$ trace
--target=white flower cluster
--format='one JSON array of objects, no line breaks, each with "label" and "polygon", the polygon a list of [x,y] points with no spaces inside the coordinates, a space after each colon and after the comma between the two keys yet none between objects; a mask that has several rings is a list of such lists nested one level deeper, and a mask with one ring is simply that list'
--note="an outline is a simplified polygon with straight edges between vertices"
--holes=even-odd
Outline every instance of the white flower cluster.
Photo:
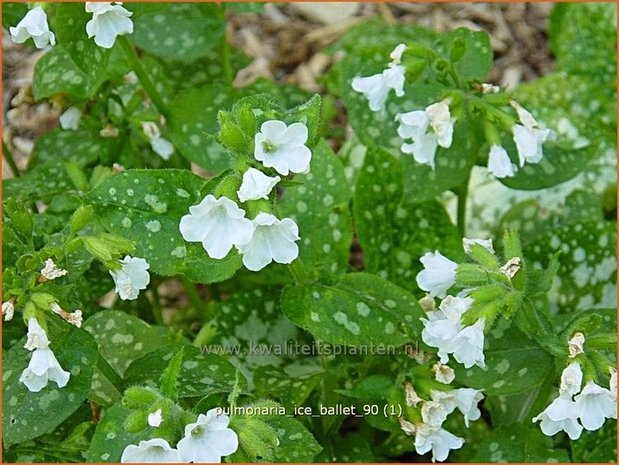
[{"label": "white flower cluster", "polygon": [[[185,425],[184,436],[174,449],[165,439],[155,438],[145,441],[140,441],[138,445],[130,445],[125,448],[121,457],[121,463],[221,463],[221,459],[234,453],[238,448],[238,436],[232,429],[228,428],[230,418],[226,415],[217,415],[217,409],[211,409],[205,414],[200,414],[196,422]],[[155,418],[154,425],[149,414],[149,425],[157,428],[162,421],[160,410],[159,415]]]},{"label": "white flower cluster", "polygon": [[[130,18],[132,13],[123,7],[121,2],[85,2],[85,11],[93,14],[92,18],[86,25],[86,31],[89,38],[94,37],[95,44],[104,48],[112,48],[117,36],[133,33],[133,24]],[[53,46],[56,42],[54,33],[50,31],[46,13],[41,7],[37,6],[27,12],[23,19],[16,26],[9,29],[13,43],[23,43],[32,37],[36,47],[40,49],[49,45]]]},{"label": "white flower cluster", "polygon": [[369,102],[369,107],[371,111],[380,111],[384,110],[386,101],[391,90],[395,91],[396,96],[400,97],[404,95],[403,87],[405,82],[405,68],[401,63],[401,57],[406,48],[406,44],[399,44],[390,54],[391,61],[386,69],[380,73],[366,77],[355,77],[352,81],[352,88],[357,92],[363,93]]},{"label": "white flower cluster", "polygon": [[[252,271],[259,271],[274,261],[278,263],[289,264],[298,257],[299,249],[296,243],[300,238],[297,224],[290,218],[279,219],[271,213],[260,212],[252,219],[246,218],[246,212],[236,202],[225,196],[216,197],[209,194],[200,203],[189,208],[189,214],[181,218],[179,229],[184,239],[189,242],[201,242],[209,257],[222,260],[234,247],[242,254],[245,267]],[[302,123],[294,123],[289,126],[278,120],[265,121],[255,136],[254,157],[266,167],[273,168],[284,177],[290,173],[309,173],[312,152],[306,145],[308,134],[307,127]],[[243,175],[241,185],[237,192],[240,203],[244,203],[251,200],[267,199],[272,190],[281,179],[279,176],[271,177],[254,168],[249,168]]]},{"label": "white flower cluster", "polygon": [[[559,396],[552,401],[543,412],[532,419],[533,422],[540,422],[540,428],[545,435],[552,436],[564,430],[573,441],[580,438],[583,428],[589,431],[594,431],[602,427],[606,419],[617,419],[617,376],[615,368],[609,368],[610,374],[609,390],[600,386],[591,378],[581,390],[583,379],[583,372],[579,363],[575,360],[563,370],[560,381]],[[569,343],[570,354],[574,353],[574,345],[581,354],[584,341],[582,333],[576,333]]]},{"label": "white flower cluster", "polygon": [[467,429],[470,421],[479,420],[481,413],[477,403],[483,399],[482,391],[468,388],[463,388],[448,390],[430,390],[430,400],[425,400],[419,397],[411,384],[407,382],[406,387],[407,406],[415,407],[420,406],[422,422],[413,424],[401,418],[399,423],[407,435],[415,435],[415,449],[418,454],[423,454],[432,451],[432,461],[443,461],[447,459],[450,450],[462,448],[465,439],[456,436],[446,430],[442,426],[447,417],[457,409],[462,413]]},{"label": "white flower cluster", "polygon": [[[512,129],[513,138],[517,149],[519,160],[519,166],[522,167],[527,162],[532,164],[539,163],[543,157],[543,143],[555,135],[550,129],[546,128],[534,118],[532,114],[515,101],[511,101],[511,105],[515,108],[521,124],[515,124]],[[500,145],[493,144],[490,149],[488,163],[488,170],[498,178],[510,177],[514,176],[518,170],[517,166],[513,164],[506,150]]]},{"label": "white flower cluster", "polygon": [[32,352],[32,356],[28,366],[21,374],[19,381],[25,385],[30,392],[38,392],[47,386],[49,381],[55,382],[59,388],[66,386],[70,377],[70,372],[63,370],[51,349],[49,348],[50,342],[47,337],[47,334],[39,324],[36,318],[29,318],[28,325],[27,342],[23,347]]},{"label": "white flower cluster", "polygon": [[[427,165],[435,170],[435,155],[438,147],[450,148],[452,144],[455,119],[451,117],[449,106],[451,100],[447,98],[442,101],[431,104],[423,110],[417,110],[396,114],[396,120],[399,124],[397,133],[404,141],[401,146],[401,152],[411,154],[418,163]],[[368,100],[370,111],[381,111],[385,109],[385,103],[391,90],[399,97],[404,96],[404,88],[406,68],[401,64],[401,57],[407,46],[401,43],[390,55],[392,62],[380,73],[366,77],[354,77],[351,84],[353,90],[364,94]],[[520,124],[514,124],[512,128],[513,138],[516,144],[520,168],[526,163],[539,163],[543,157],[542,144],[554,136],[554,132],[546,128],[534,118],[532,114],[515,101],[510,102],[517,112]],[[490,146],[488,161],[488,170],[498,178],[513,177],[519,169],[511,160],[505,148],[497,144]],[[484,94],[500,92],[500,87],[485,83],[478,88]]]},{"label": "white flower cluster", "polygon": [[[484,318],[480,318],[473,324],[465,326],[462,321],[463,317],[473,304],[473,299],[469,297],[467,291],[463,291],[456,296],[447,295],[448,290],[456,283],[457,263],[442,255],[439,251],[427,253],[419,259],[425,268],[417,276],[416,280],[419,288],[429,293],[430,304],[425,303],[427,318],[421,318],[424,325],[422,332],[422,339],[428,346],[437,348],[441,363],[447,363],[450,355],[467,368],[474,366],[485,367],[485,357],[483,351],[485,322]],[[495,253],[491,240],[463,238],[463,247],[466,253],[470,253],[473,243],[483,247],[491,253]],[[433,300],[434,296],[443,299],[436,310]]]}]

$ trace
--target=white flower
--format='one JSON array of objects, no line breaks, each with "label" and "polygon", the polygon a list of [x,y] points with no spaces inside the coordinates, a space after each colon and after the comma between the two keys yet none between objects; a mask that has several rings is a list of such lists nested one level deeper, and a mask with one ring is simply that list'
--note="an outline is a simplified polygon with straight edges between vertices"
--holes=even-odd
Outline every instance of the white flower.
[{"label": "white flower", "polygon": [[255,168],[249,168],[243,175],[242,183],[237,193],[241,202],[245,202],[249,200],[268,199],[268,196],[277,183],[282,179],[278,176],[270,177]]},{"label": "white flower", "polygon": [[438,354],[442,363],[447,363],[449,359],[448,355],[452,352],[452,343],[462,328],[461,321],[461,317],[470,307],[473,302],[471,298],[463,298],[448,296],[439,304],[439,310],[427,312],[428,319],[421,319],[424,324],[424,328],[422,331],[422,340],[428,345],[439,349]]},{"label": "white flower", "polygon": [[484,333],[485,321],[483,318],[478,320],[475,324],[466,327],[459,332],[453,341],[450,349],[454,358],[466,368],[470,368],[474,365],[485,368],[485,359],[483,351],[484,345]]},{"label": "white flower", "polygon": [[19,379],[31,392],[38,392],[48,385],[48,381],[54,381],[60,389],[66,385],[70,377],[70,373],[63,370],[51,349],[48,347],[50,343],[45,332],[39,324],[36,318],[30,318],[28,322],[28,339],[24,347],[33,352],[28,366],[22,373]]},{"label": "white flower", "polygon": [[455,120],[451,117],[449,109],[449,98],[429,106],[424,110],[418,110],[396,115],[396,119],[399,123],[398,134],[404,139],[412,139],[412,143],[403,143],[401,147],[402,152],[412,154],[418,163],[429,165],[433,170],[435,166],[434,158],[438,146],[450,148],[453,138],[453,125]]},{"label": "white flower", "polygon": [[491,147],[488,160],[488,169],[494,176],[498,178],[513,177],[517,171],[517,167],[512,162],[506,150],[502,146],[494,144]]},{"label": "white flower", "polygon": [[356,77],[351,81],[352,89],[357,92],[363,93],[368,100],[370,110],[375,112],[384,110],[386,101],[391,90],[395,91],[396,96],[400,97],[404,95],[403,87],[405,82],[405,68],[399,64],[395,64],[385,69],[380,73],[371,76],[363,77]]},{"label": "white flower", "polygon": [[150,413],[149,413],[147,421],[148,421],[148,425],[152,427],[159,427],[163,421],[162,414],[162,409],[159,409],[154,412]]},{"label": "white flower", "polygon": [[21,374],[19,381],[26,385],[29,391],[34,392],[38,392],[46,386],[49,381],[54,381],[60,389],[66,385],[70,377],[70,373],[63,370],[50,348],[42,348],[33,350],[29,365]]},{"label": "white flower", "polygon": [[141,123],[143,132],[149,140],[152,150],[164,160],[168,160],[174,152],[174,147],[171,142],[161,136],[161,133],[156,123],[151,121],[145,121]]},{"label": "white flower", "polygon": [[245,217],[245,213],[235,202],[224,196],[218,199],[209,194],[198,204],[189,208],[189,214],[182,217],[179,226],[180,232],[185,240],[191,242],[201,242],[208,255],[215,259],[222,259],[229,253],[233,246],[238,246],[246,244],[251,240],[254,229],[253,223]]},{"label": "white flower", "polygon": [[448,366],[441,363],[442,362],[438,362],[432,366],[432,370],[435,374],[435,380],[441,383],[446,384],[450,384],[455,378],[455,373],[453,369]]},{"label": "white flower", "polygon": [[165,138],[159,137],[160,138],[151,139],[150,142],[151,147],[155,153],[165,160],[169,160],[169,159],[174,152],[174,147],[172,143]]},{"label": "white flower", "polygon": [[617,372],[615,368],[611,367],[609,370],[611,374],[609,385],[609,389],[613,398],[616,403],[617,399]]},{"label": "white flower", "polygon": [[117,36],[133,33],[133,24],[129,17],[133,14],[118,3],[112,4],[115,2],[85,2],[85,8],[86,12],[93,13],[93,17],[86,25],[86,30],[89,38],[94,36],[94,40],[97,45],[104,48],[110,48],[113,46]]},{"label": "white flower", "polygon": [[435,311],[436,309],[436,304],[434,298],[428,294],[425,295],[425,296],[421,298],[418,302],[421,308],[426,312]]},{"label": "white flower", "polygon": [[439,403],[446,409],[449,414],[458,408],[464,417],[466,427],[469,427],[469,422],[477,420],[481,417],[481,412],[478,407],[478,404],[484,397],[481,391],[469,388],[461,388],[450,391],[441,391],[433,390],[431,393],[432,400]]},{"label": "white flower", "polygon": [[28,321],[28,325],[27,340],[24,346],[27,350],[32,351],[36,349],[44,349],[48,347],[50,343],[45,331],[39,324],[37,318],[30,318]]},{"label": "white flower", "polygon": [[428,425],[435,427],[440,427],[446,419],[450,412],[452,411],[447,409],[444,405],[439,402],[431,401],[424,401],[421,408],[421,414],[423,422]]},{"label": "white flower", "polygon": [[138,446],[134,445],[128,445],[124,450],[121,457],[121,463],[183,463],[177,450],[172,448],[166,440],[159,438],[155,438],[145,441],[140,441]]},{"label": "white flower", "polygon": [[83,320],[82,312],[78,309],[73,312],[67,312],[60,307],[56,302],[52,302],[50,306],[51,311],[58,315],[62,318],[69,323],[74,325],[79,328],[82,324]]},{"label": "white flower", "polygon": [[475,244],[479,245],[483,247],[491,253],[494,254],[495,252],[493,245],[492,239],[477,239],[463,238],[463,246],[464,250],[467,254],[471,254],[471,247]]},{"label": "white flower", "polygon": [[484,341],[484,330],[485,322],[483,318],[479,320],[472,325],[464,327],[461,321],[461,316],[470,308],[472,301],[470,297],[463,298],[448,296],[441,304],[438,311],[427,313],[429,319],[421,318],[424,325],[422,332],[422,340],[429,346],[438,348],[438,353],[441,363],[448,363],[450,353],[456,360],[467,368],[477,365],[485,368],[485,358],[483,353]]},{"label": "white flower", "polygon": [[449,108],[450,99],[446,99],[442,101],[433,104],[424,109],[429,118],[429,122],[437,138],[438,145],[445,148],[449,148],[451,146],[453,138],[453,125],[455,120],[451,116]]},{"label": "white flower", "polygon": [[580,394],[574,398],[576,412],[583,426],[586,430],[593,431],[599,429],[603,424],[606,418],[616,418],[616,411],[617,407],[616,402],[611,391],[598,385],[593,381],[589,381],[585,386]]},{"label": "white flower", "polygon": [[140,290],[146,289],[150,281],[150,275],[148,271],[149,265],[146,260],[142,258],[132,257],[127,255],[124,259],[120,260],[121,268],[118,270],[110,270],[110,273],[115,283],[115,290],[119,295],[122,300],[133,300],[137,299]]},{"label": "white flower", "polygon": [[403,143],[401,146],[401,152],[408,154],[412,154],[417,163],[429,165],[433,170],[435,167],[435,160],[434,162],[437,146],[437,139],[433,134],[429,133],[425,134],[422,134],[411,143]]},{"label": "white flower", "polygon": [[53,46],[56,42],[54,33],[49,30],[46,13],[41,7],[35,7],[27,12],[23,19],[19,22],[17,26],[9,28],[12,41],[19,44],[23,43],[30,38],[32,38],[37,48],[41,49],[49,44]]},{"label": "white flower", "polygon": [[533,423],[541,420],[540,427],[543,433],[548,436],[552,436],[561,431],[565,431],[573,441],[578,439],[582,432],[582,427],[577,420],[578,415],[576,411],[576,406],[570,395],[563,394],[558,397],[542,412],[537,416],[532,419]]},{"label": "white flower", "polygon": [[418,403],[422,402],[423,399],[420,398],[416,392],[413,386],[410,382],[406,382],[405,385],[405,400],[407,405],[410,406],[415,407]]},{"label": "white flower", "polygon": [[61,115],[59,119],[60,125],[63,129],[68,130],[78,130],[80,121],[82,113],[80,109],[76,107],[70,107]]},{"label": "white flower", "polygon": [[443,461],[447,459],[450,450],[458,449],[463,446],[464,440],[441,428],[437,428],[427,424],[423,423],[416,426],[415,447],[417,454],[424,454],[432,450],[432,461]]},{"label": "white flower", "polygon": [[390,53],[391,63],[391,65],[397,65],[401,64],[401,58],[403,53],[407,48],[406,44],[400,43],[402,44],[397,45],[395,49]]},{"label": "white flower", "polygon": [[511,280],[521,268],[522,261],[520,257],[513,257],[506,262],[501,268],[500,266],[500,272],[506,276]]},{"label": "white flower", "polygon": [[197,463],[221,463],[221,457],[233,454],[238,448],[238,436],[232,429],[228,428],[229,422],[229,417],[225,415],[217,415],[217,409],[210,409],[206,415],[200,414],[196,422],[189,424],[185,427],[185,436],[178,442],[177,447],[183,461],[191,461]]},{"label": "white flower", "polygon": [[59,268],[50,257],[45,262],[43,269],[41,269],[41,276],[47,280],[53,280],[60,277],[64,276],[68,273],[67,270]]},{"label": "white flower", "polygon": [[406,420],[402,417],[398,418],[402,431],[409,436],[413,435],[415,433],[416,429],[415,425],[412,423]]},{"label": "white flower", "polygon": [[568,342],[569,358],[573,358],[580,354],[583,354],[584,352],[583,346],[585,342],[584,334],[580,332],[576,332]]},{"label": "white flower", "polygon": [[433,253],[429,252],[425,254],[420,258],[420,262],[424,265],[424,269],[417,275],[416,279],[417,283],[422,290],[429,292],[431,297],[437,297],[441,298],[445,297],[447,291],[455,284],[457,264],[444,256],[437,250]]},{"label": "white flower", "polygon": [[9,321],[13,319],[14,313],[15,307],[14,309],[14,304],[12,301],[2,302],[2,314],[4,318],[4,321]]},{"label": "white flower", "polygon": [[567,367],[563,370],[561,377],[560,394],[566,394],[571,396],[576,394],[580,391],[582,383],[583,377],[583,373],[581,368],[579,364],[574,362]]},{"label": "white flower", "polygon": [[295,241],[299,240],[298,227],[296,223],[290,218],[285,218],[279,221],[274,215],[266,213],[259,213],[253,221],[255,229],[249,242],[238,247],[239,252],[243,254],[243,263],[250,271],[259,271],[273,261],[283,264],[289,264],[298,257],[299,249]]},{"label": "white flower", "polygon": [[272,167],[280,174],[285,176],[291,173],[306,173],[309,169],[312,155],[310,150],[305,144],[308,138],[308,130],[305,124],[298,122],[287,126],[283,121],[275,120],[265,121],[261,126],[260,132],[255,135],[254,157],[266,167]]},{"label": "white flower", "polygon": [[525,162],[534,163],[540,162],[543,157],[543,152],[542,145],[551,135],[551,130],[546,128],[539,124],[531,114],[515,101],[510,102],[517,112],[522,125],[515,124],[512,129],[513,137],[518,151],[520,166],[524,166]]}]

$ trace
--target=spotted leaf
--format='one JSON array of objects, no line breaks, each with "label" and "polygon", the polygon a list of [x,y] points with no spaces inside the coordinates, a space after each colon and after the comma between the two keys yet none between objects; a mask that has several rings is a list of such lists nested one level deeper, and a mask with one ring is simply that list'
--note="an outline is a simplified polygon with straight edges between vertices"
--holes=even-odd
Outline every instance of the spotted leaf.
[{"label": "spotted leaf", "polygon": [[305,284],[286,288],[282,297],[282,307],[285,314],[296,324],[306,329],[318,339],[330,343],[351,345],[380,344],[400,345],[413,340],[419,336],[422,329],[420,319],[423,313],[415,298],[405,290],[377,276],[366,273],[345,274],[336,284]]},{"label": "spotted leaf", "polygon": [[182,274],[199,282],[214,282],[224,280],[232,276],[241,265],[240,255],[234,250],[223,260],[216,260],[209,258],[201,243],[187,243],[180,234],[179,225],[182,216],[189,213],[189,207],[198,204],[208,191],[207,181],[188,171],[165,169],[167,170],[137,170],[125,171],[109,178],[89,193],[88,198],[109,231],[134,241],[136,248],[134,256],[145,258],[153,272],[166,276]]}]

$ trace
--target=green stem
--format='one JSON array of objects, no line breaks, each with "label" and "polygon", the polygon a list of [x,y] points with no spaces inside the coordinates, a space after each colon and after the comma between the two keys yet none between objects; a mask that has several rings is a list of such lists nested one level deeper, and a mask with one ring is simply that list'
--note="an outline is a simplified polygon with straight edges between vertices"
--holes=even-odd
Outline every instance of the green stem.
[{"label": "green stem", "polygon": [[15,177],[20,177],[21,175],[20,171],[19,170],[13,157],[13,155],[11,151],[8,147],[4,140],[2,142],[2,150],[4,158],[5,158],[9,165]]},{"label": "green stem", "polygon": [[151,287],[153,299],[151,304],[152,310],[152,314],[155,321],[158,325],[164,325],[162,310],[160,299],[157,289],[157,284]]},{"label": "green stem", "polygon": [[455,191],[458,197],[457,210],[457,225],[463,238],[466,234],[466,216],[469,179],[468,175],[466,179]]},{"label": "green stem", "polygon": [[194,283],[193,283],[187,278],[183,276],[180,276],[179,279],[181,282],[189,299],[192,304],[197,310],[201,310],[204,305],[204,302],[197,289]]},{"label": "green stem", "polygon": [[136,51],[125,36],[120,36],[116,38],[120,44],[122,49],[131,68],[136,74],[141,84],[149,97],[157,109],[164,117],[168,117],[168,109],[161,96],[158,92],[153,82],[150,78],[140,62]]}]

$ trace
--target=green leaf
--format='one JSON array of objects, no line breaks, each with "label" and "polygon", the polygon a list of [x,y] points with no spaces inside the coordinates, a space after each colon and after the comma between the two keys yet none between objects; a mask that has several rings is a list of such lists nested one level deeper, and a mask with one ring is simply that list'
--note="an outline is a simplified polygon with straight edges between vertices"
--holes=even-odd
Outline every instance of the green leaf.
[{"label": "green leaf", "polygon": [[[274,415],[233,416],[232,423],[232,428],[237,429],[240,436],[240,447],[237,453],[230,457],[231,462],[248,461],[269,461],[282,463],[287,462],[311,462],[315,455],[319,453],[322,449],[313,436],[300,422],[286,416]],[[253,407],[266,409],[271,408],[275,411],[280,407],[277,403],[270,401],[258,402]],[[274,444],[269,444],[272,440]]]},{"label": "green leaf", "polygon": [[355,398],[364,399],[372,399],[376,400],[387,399],[390,389],[393,388],[394,382],[394,378],[384,375],[378,374],[376,375],[371,375],[361,380],[353,389],[337,390],[337,392],[343,395]]},{"label": "green leaf", "polygon": [[78,70],[84,73],[88,82],[101,84],[108,74],[108,67],[111,49],[105,49],[95,44],[94,40],[85,34],[86,24],[92,17],[92,13],[86,13],[83,3],[61,3],[54,5],[51,27],[56,34],[58,43],[68,54]]},{"label": "green leaf", "polygon": [[[543,145],[544,157],[539,164],[526,164],[514,177],[499,179],[502,183],[513,189],[534,190],[553,186],[571,179],[594,168],[608,147],[615,144],[615,129],[616,123],[615,107],[608,102],[616,100],[615,94],[606,86],[597,84],[586,76],[566,76],[562,74],[553,74],[518,87],[513,98],[534,114],[537,119],[557,133],[557,141],[548,141]],[[506,134],[503,142],[508,152],[517,153],[511,135]]]},{"label": "green leaf", "polygon": [[53,381],[38,393],[31,392],[18,380],[23,370],[28,366],[32,353],[22,347],[27,339],[22,339],[3,355],[3,436],[5,445],[7,446],[40,436],[51,431],[77,410],[85,401],[90,388],[93,369],[97,355],[97,347],[93,338],[85,331],[68,324],[52,315],[48,319],[48,336],[51,342],[50,348],[54,353],[62,368],[71,373],[68,384],[63,388],[58,388]]},{"label": "green leaf", "polygon": [[[203,397],[214,394],[230,392],[235,384],[236,376],[236,368],[222,357],[213,354],[201,353],[200,349],[185,344],[184,349],[184,356],[177,382],[178,394],[179,398],[192,397]],[[127,383],[157,387],[160,378],[167,364],[177,353],[178,349],[169,350],[164,348],[150,353],[132,363],[126,371],[125,376]],[[241,376],[241,388],[244,389],[247,381]]]},{"label": "green leaf", "polygon": [[100,351],[105,360],[122,376],[133,361],[153,351],[168,341],[167,336],[142,320],[134,316],[121,311],[113,310],[104,310],[98,312],[84,322],[83,327],[96,339]]},{"label": "green leaf", "polygon": [[224,20],[222,6],[213,4],[181,3],[170,3],[153,11],[146,5],[138,3],[129,5],[128,9],[134,12],[134,32],[128,37],[136,46],[156,56],[169,60],[188,62],[207,56],[211,49],[219,43],[224,37]]},{"label": "green leaf", "polygon": [[279,445],[275,450],[274,462],[311,462],[315,455],[319,453],[322,449],[311,433],[298,421],[292,418],[274,415],[269,417],[262,417],[264,421],[272,427],[275,431],[279,440]]},{"label": "green leaf", "polygon": [[209,258],[201,243],[187,243],[182,237],[179,230],[180,217],[189,213],[189,207],[198,204],[208,191],[207,181],[189,171],[165,169],[166,170],[128,170],[107,179],[88,194],[87,199],[93,204],[96,213],[109,231],[134,241],[136,248],[134,256],[145,258],[153,272],[166,276],[182,274],[196,281],[206,283],[221,281],[231,277],[241,265],[240,255],[234,250],[223,260],[216,260]]},{"label": "green leaf", "polygon": [[354,218],[361,245],[364,251],[365,269],[392,281],[410,291],[417,290],[415,276],[422,268],[419,259],[424,253],[440,249],[441,253],[454,260],[464,258],[460,235],[442,206],[437,201],[430,201],[417,203],[404,193],[402,168],[400,161],[383,152],[377,150],[369,149],[366,155],[363,167],[357,180],[353,205]]},{"label": "green leaf", "polygon": [[100,159],[105,160],[114,150],[112,140],[101,137],[96,132],[84,129],[72,130],[65,130],[57,128],[46,133],[37,140],[32,153],[31,165],[36,166],[43,163],[65,161],[77,162],[80,166],[85,166],[94,162]]},{"label": "green leaf", "polygon": [[233,161],[224,148],[212,138],[218,131],[217,113],[219,109],[231,106],[233,101],[233,95],[222,85],[209,85],[198,89],[190,89],[180,92],[175,99],[175,104],[171,106],[168,122],[168,134],[172,142],[184,157],[204,168],[216,173],[229,167]]},{"label": "green leaf", "polygon": [[615,307],[616,301],[616,223],[612,222],[599,221],[597,222],[576,222],[553,230],[539,236],[525,246],[525,256],[529,258],[533,267],[544,268],[555,253],[559,252],[559,270],[548,297],[551,309],[572,313],[576,309],[583,309],[597,307]]},{"label": "green leaf", "polygon": [[488,33],[484,31],[475,31],[465,28],[458,28],[443,35],[439,39],[439,48],[443,56],[447,57],[456,48],[461,49],[457,57],[450,56],[450,58],[457,58],[453,63],[456,72],[462,81],[483,81],[492,68],[493,60],[493,54]]},{"label": "green leaf", "polygon": [[85,74],[73,60],[70,54],[61,45],[57,45],[39,59],[35,64],[32,88],[33,95],[36,100],[52,97],[61,93],[79,99],[91,98],[107,76],[103,72],[96,75]]},{"label": "green leaf", "polygon": [[[458,364],[455,368],[457,379],[468,387],[483,390],[486,395],[507,395],[518,394],[542,383],[545,377],[553,366],[553,359],[526,335],[517,329],[506,320],[499,320],[487,336],[485,355],[486,370],[476,367],[466,369]],[[535,360],[534,365],[530,360]]]},{"label": "green leaf", "polygon": [[153,434],[147,429],[138,433],[128,433],[124,427],[125,419],[130,415],[131,411],[119,403],[105,411],[101,420],[97,425],[90,447],[86,452],[86,459],[90,462],[106,462],[119,463],[122,453],[127,445],[133,444],[137,445],[140,440],[148,439],[147,435]]},{"label": "green leaf", "polygon": [[[303,405],[314,390],[318,387],[322,377],[321,369],[317,364],[305,363],[294,363],[290,365],[276,368],[271,366],[259,367],[254,372],[254,382],[257,398],[271,398],[279,400],[286,408],[292,410],[298,406]],[[296,372],[295,368],[300,369],[300,372]]]},{"label": "green leaf", "polygon": [[555,4],[551,14],[549,24],[550,45],[557,59],[559,68],[569,73],[590,75],[599,81],[615,82],[616,76],[616,40],[617,6],[613,3],[596,3],[568,4]]},{"label": "green leaf", "polygon": [[160,379],[160,388],[163,395],[173,400],[177,400],[178,396],[177,385],[185,348],[181,347],[181,348],[170,361],[163,373]]},{"label": "green leaf", "polygon": [[282,308],[287,317],[296,324],[308,330],[319,340],[335,344],[360,345],[372,344],[386,346],[396,346],[410,341],[420,334],[422,327],[420,320],[423,316],[423,312],[412,295],[396,285],[377,276],[366,273],[355,273],[342,276],[339,282],[331,285],[315,283],[286,287],[282,297]]},{"label": "green leaf", "polygon": [[571,441],[572,457],[574,462],[585,463],[616,463],[617,459],[617,435],[616,422],[611,421],[607,421],[602,428],[596,431],[583,431],[581,437],[576,441]]},{"label": "green leaf", "polygon": [[538,427],[530,425],[515,424],[497,429],[490,434],[488,438],[467,447],[475,447],[476,453],[471,461],[492,463],[501,462],[554,462],[565,463],[570,461],[567,451],[563,449],[553,449],[552,440],[544,435]]},{"label": "green leaf", "polygon": [[[281,292],[280,288],[272,288],[264,287],[251,291],[234,293],[228,299],[216,303],[209,307],[209,311],[213,316],[211,323],[215,335],[206,342],[202,343],[205,350],[230,349],[230,353],[223,353],[219,355],[229,355],[243,362],[239,365],[246,376],[250,377],[252,369],[262,366],[271,365],[278,366],[293,355],[281,352],[288,342],[297,340],[299,330],[282,314],[279,302]],[[276,354],[275,347],[281,350]],[[252,354],[253,349],[258,352]]]},{"label": "green leaf", "polygon": [[310,173],[296,177],[303,185],[287,188],[279,204],[280,211],[283,216],[291,217],[300,227],[299,258],[305,266],[326,265],[333,272],[345,270],[348,263],[350,244],[352,240],[352,228],[348,205],[351,194],[344,175],[343,167],[325,141],[321,141],[313,151]]}]

